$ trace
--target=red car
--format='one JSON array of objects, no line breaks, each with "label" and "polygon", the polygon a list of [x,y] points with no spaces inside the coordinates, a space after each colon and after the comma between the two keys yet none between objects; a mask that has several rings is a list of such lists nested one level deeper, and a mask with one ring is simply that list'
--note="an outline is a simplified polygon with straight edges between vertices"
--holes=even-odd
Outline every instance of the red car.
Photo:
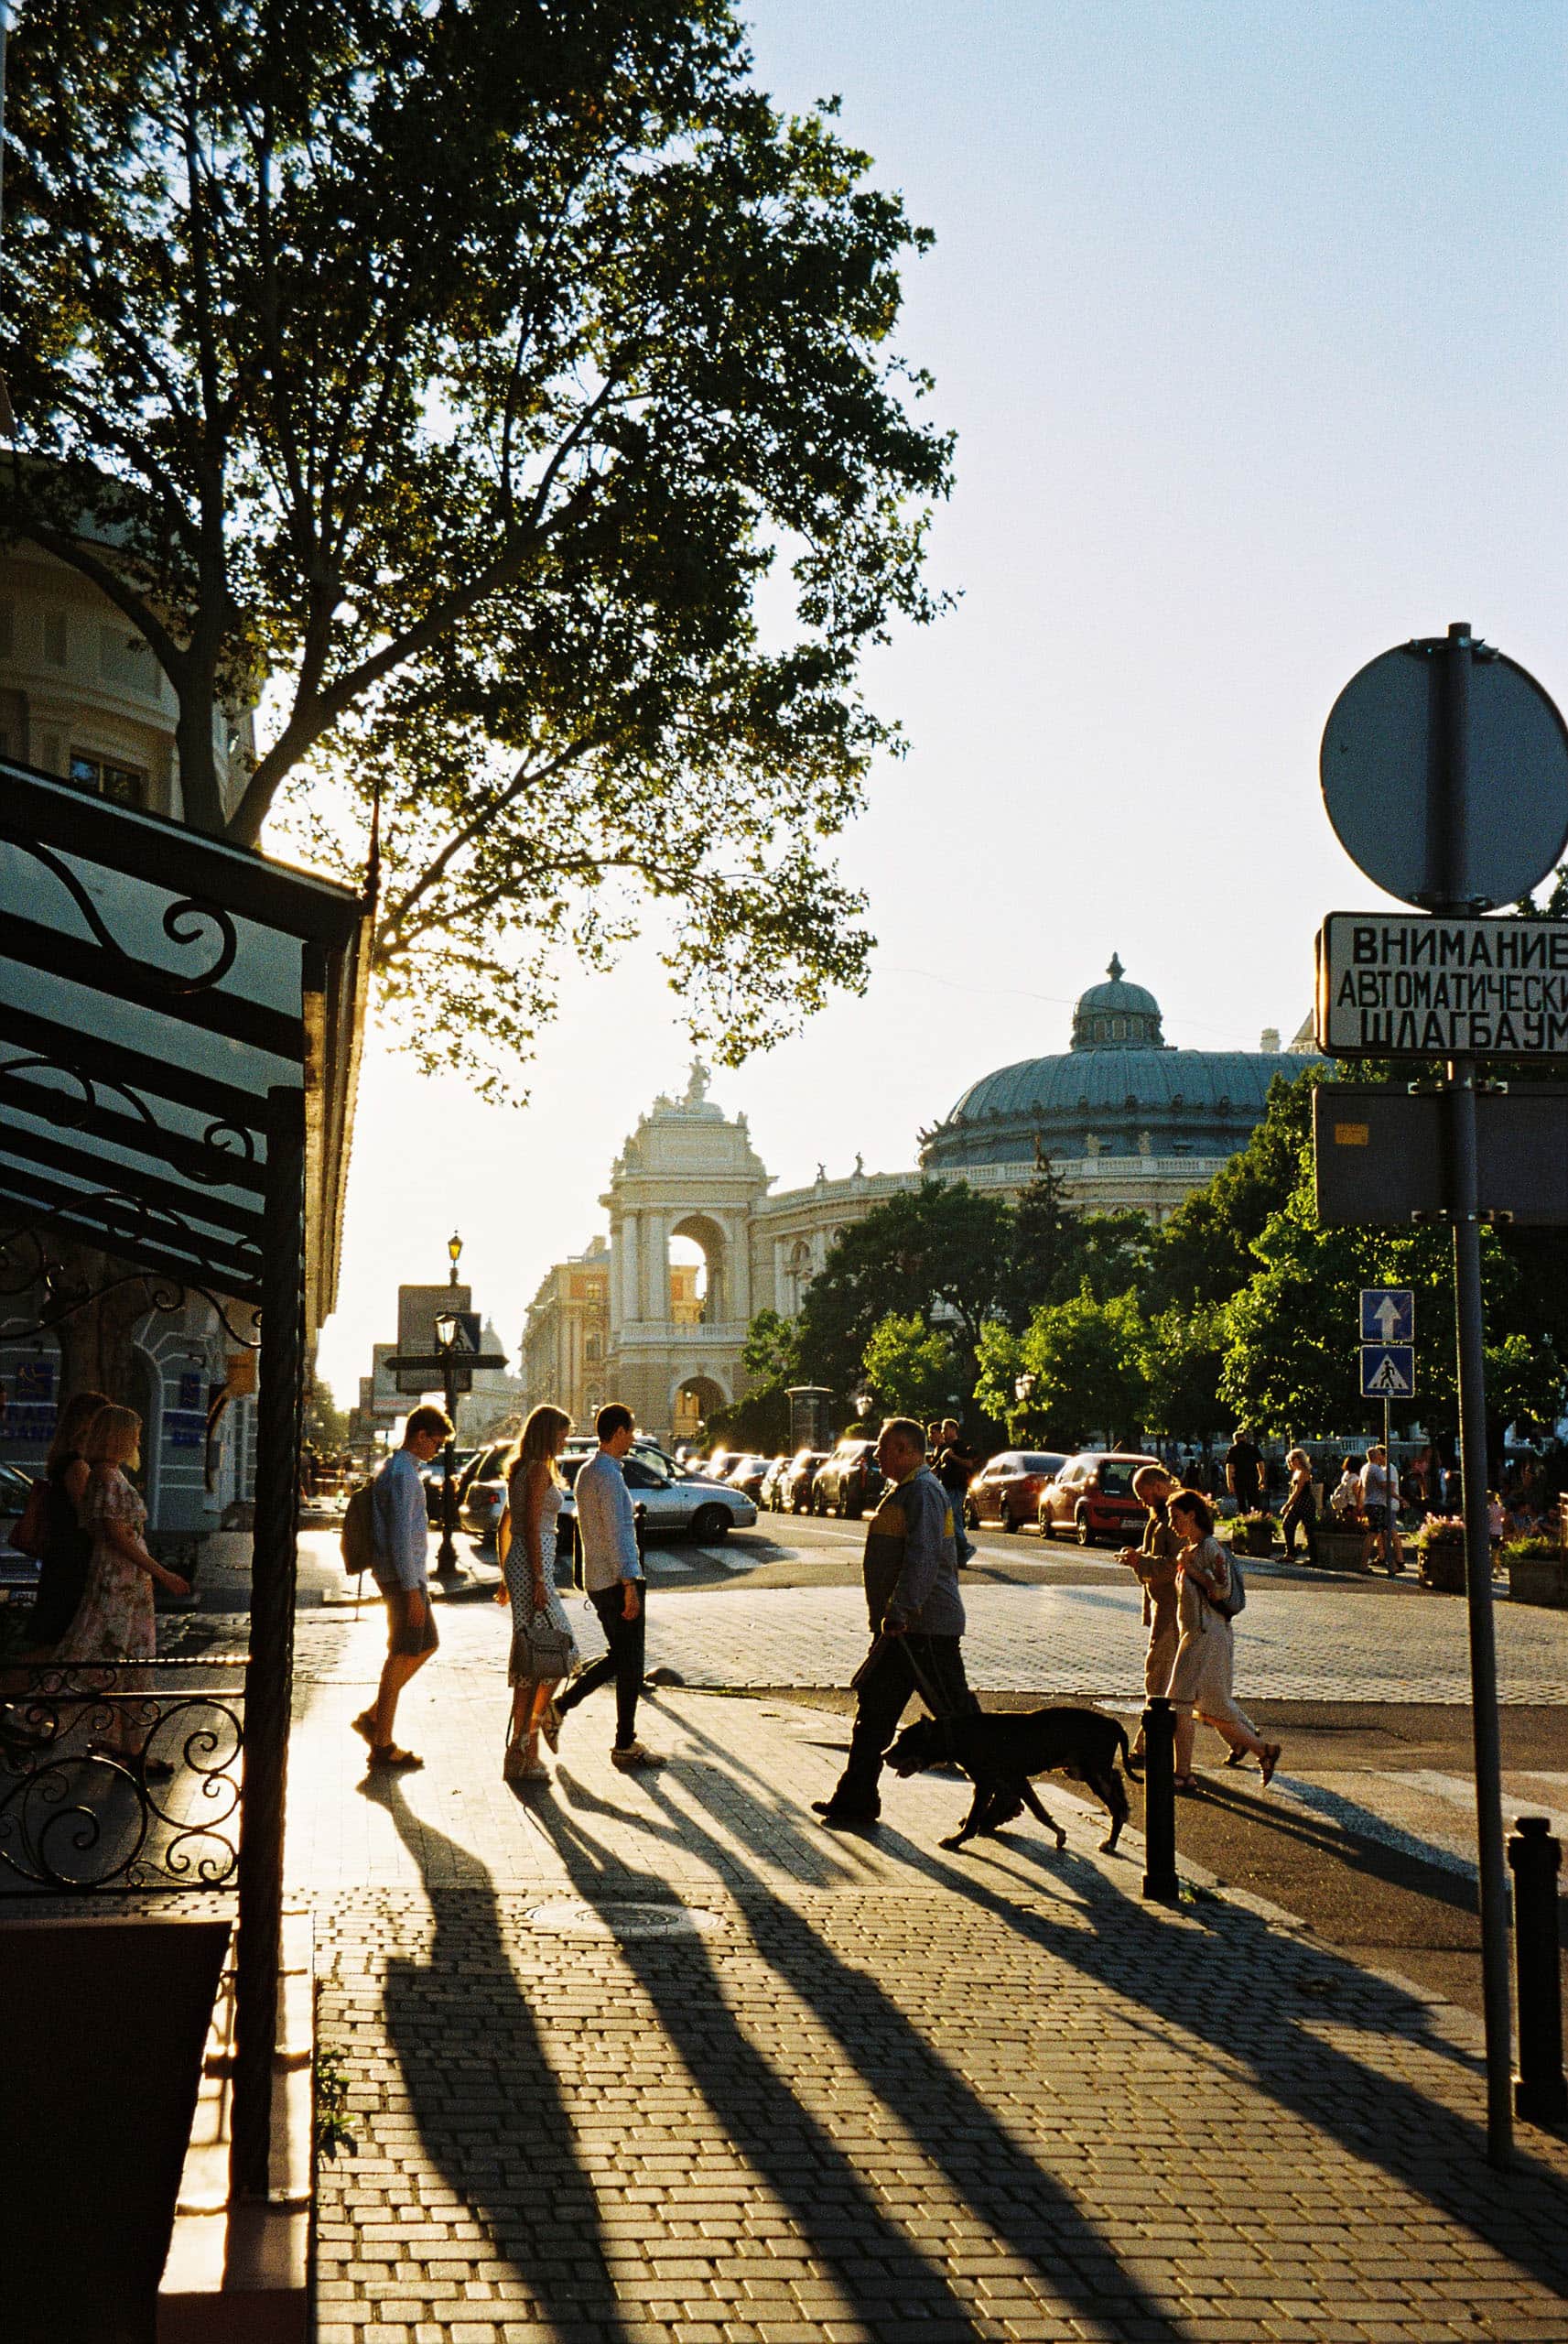
[{"label": "red car", "polygon": [[1080,1546],[1088,1547],[1102,1539],[1114,1543],[1136,1544],[1145,1518],[1145,1509],[1131,1491],[1132,1475],[1144,1465],[1160,1466],[1160,1460],[1137,1452],[1081,1452],[1068,1460],[1039,1495],[1037,1516],[1043,1536],[1050,1539],[1059,1531],[1073,1530]]},{"label": "red car", "polygon": [[1038,1518],[1038,1503],[1043,1490],[1068,1460],[1061,1452],[1027,1452],[1015,1450],[1001,1452],[990,1459],[970,1482],[966,1500],[966,1519],[972,1528],[995,1520],[1006,1533],[1013,1533],[1029,1521]]}]

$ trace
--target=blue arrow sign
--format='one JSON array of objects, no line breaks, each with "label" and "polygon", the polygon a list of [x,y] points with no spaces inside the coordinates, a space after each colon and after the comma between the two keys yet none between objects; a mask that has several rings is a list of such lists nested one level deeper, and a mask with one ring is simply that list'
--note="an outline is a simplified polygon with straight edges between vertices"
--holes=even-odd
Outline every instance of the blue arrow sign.
[{"label": "blue arrow sign", "polygon": [[1415,1390],[1415,1356],[1412,1345],[1371,1344],[1361,1347],[1361,1396],[1370,1398],[1401,1400],[1412,1396]]},{"label": "blue arrow sign", "polygon": [[1360,1291],[1360,1339],[1363,1344],[1411,1344],[1414,1337],[1413,1291],[1378,1287]]}]

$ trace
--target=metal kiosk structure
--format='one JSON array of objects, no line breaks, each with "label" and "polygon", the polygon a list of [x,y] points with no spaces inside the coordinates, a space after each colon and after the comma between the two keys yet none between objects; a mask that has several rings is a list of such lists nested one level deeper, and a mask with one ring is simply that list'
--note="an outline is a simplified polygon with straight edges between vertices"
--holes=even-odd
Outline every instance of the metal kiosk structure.
[{"label": "metal kiosk structure", "polygon": [[[148,1309],[183,1309],[189,1294],[204,1295],[237,1340],[259,1351],[254,1559],[239,1811],[236,2009],[231,2169],[235,2191],[255,2200],[267,2197],[295,1598],[298,1452],[306,1346],[336,1298],[344,1182],[363,1023],[368,906],[353,892],[0,759],[0,1313],[13,1334],[53,1329],[110,1291],[143,1286]],[[124,1866],[66,1884],[74,1889],[211,1887],[212,1876],[157,1878]],[[111,1275],[86,1291],[72,1258],[85,1248],[111,1259]],[[151,1794],[135,1778],[146,1834]]]}]

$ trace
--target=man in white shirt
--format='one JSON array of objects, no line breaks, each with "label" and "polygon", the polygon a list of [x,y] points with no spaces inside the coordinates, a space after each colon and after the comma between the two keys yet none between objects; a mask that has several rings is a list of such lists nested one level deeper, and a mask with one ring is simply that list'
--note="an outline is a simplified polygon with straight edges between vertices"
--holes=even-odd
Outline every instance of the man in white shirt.
[{"label": "man in white shirt", "polygon": [[352,1722],[369,1745],[373,1768],[412,1769],[424,1763],[411,1751],[398,1747],[393,1737],[399,1692],[436,1650],[438,1640],[427,1584],[428,1519],[426,1489],[418,1467],[431,1462],[452,1434],[452,1426],[441,1408],[424,1405],[409,1413],[402,1447],[388,1459],[373,1485],[373,1572],[387,1610],[388,1646],[375,1704]]},{"label": "man in white shirt", "polygon": [[1370,1445],[1360,1478],[1361,1506],[1378,1537],[1389,1576],[1395,1576],[1403,1569],[1404,1560],[1397,1520],[1395,1481],[1383,1443]]},{"label": "man in white shirt", "polygon": [[621,1463],[632,1446],[634,1421],[629,1408],[613,1402],[600,1410],[594,1426],[600,1447],[577,1473],[573,1493],[584,1585],[602,1626],[610,1650],[579,1675],[556,1703],[561,1718],[595,1689],[613,1678],[616,1686],[617,1723],[611,1763],[626,1771],[657,1766],[663,1762],[636,1740],[636,1709],[643,1677],[645,1634],[645,1585],[632,1501]]}]

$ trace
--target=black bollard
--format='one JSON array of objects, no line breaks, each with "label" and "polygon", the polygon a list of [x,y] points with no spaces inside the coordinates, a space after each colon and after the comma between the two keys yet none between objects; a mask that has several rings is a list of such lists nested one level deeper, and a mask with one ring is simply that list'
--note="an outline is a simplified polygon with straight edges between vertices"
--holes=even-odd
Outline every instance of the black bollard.
[{"label": "black bollard", "polygon": [[1143,1714],[1146,1867],[1141,1892],[1145,1900],[1176,1903],[1181,1895],[1175,1863],[1175,1817],[1174,1766],[1175,1714],[1167,1697],[1152,1696]]},{"label": "black bollard", "polygon": [[1514,1874],[1514,1926],[1518,2000],[1519,2059],[1515,2080],[1515,2110],[1520,2118],[1540,2124],[1557,2124],[1568,2118],[1568,2087],[1563,2080],[1558,1892],[1561,1850],[1544,1816],[1519,1817],[1507,1848],[1508,1862]]}]

